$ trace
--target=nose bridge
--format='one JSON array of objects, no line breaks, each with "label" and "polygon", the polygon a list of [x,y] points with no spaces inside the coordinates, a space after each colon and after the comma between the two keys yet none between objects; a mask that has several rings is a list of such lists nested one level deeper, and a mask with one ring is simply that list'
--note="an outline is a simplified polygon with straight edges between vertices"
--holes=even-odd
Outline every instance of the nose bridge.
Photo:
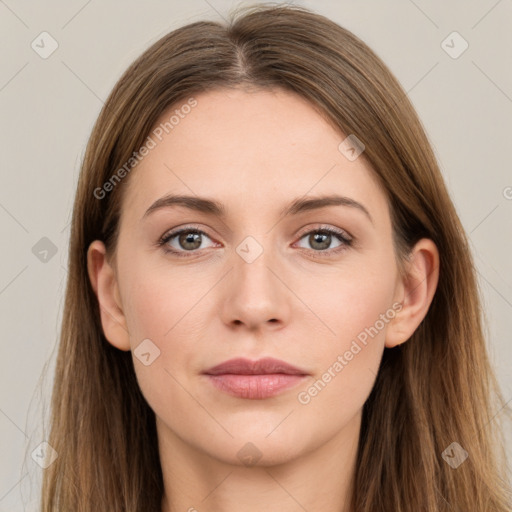
[{"label": "nose bridge", "polygon": [[278,264],[276,256],[277,249],[269,245],[272,237],[265,237],[261,236],[259,240],[249,235],[236,247],[233,256],[233,270],[229,284],[228,296],[225,305],[224,313],[228,322],[244,323],[248,326],[255,327],[270,321],[285,321],[285,316],[288,308],[286,303],[287,299],[283,283],[276,277]]}]

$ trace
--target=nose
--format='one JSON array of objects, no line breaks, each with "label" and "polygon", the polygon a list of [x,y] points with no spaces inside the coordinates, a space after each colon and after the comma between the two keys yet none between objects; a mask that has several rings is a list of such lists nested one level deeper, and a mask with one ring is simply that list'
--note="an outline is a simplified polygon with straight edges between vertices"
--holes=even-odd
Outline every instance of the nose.
[{"label": "nose", "polygon": [[287,323],[289,319],[291,308],[290,302],[292,295],[283,282],[283,272],[281,266],[271,254],[271,250],[265,249],[262,254],[252,262],[247,261],[236,253],[233,254],[233,269],[226,277],[224,285],[224,294],[221,307],[221,316],[225,324],[234,327],[244,326],[250,330],[281,327]]}]

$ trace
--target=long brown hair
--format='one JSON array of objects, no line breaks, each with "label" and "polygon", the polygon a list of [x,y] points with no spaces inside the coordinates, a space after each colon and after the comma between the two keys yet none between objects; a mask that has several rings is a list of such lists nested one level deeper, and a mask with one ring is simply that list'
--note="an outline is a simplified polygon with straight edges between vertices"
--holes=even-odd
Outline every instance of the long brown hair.
[{"label": "long brown hair", "polygon": [[[98,302],[87,275],[87,248],[94,239],[104,240],[110,255],[115,251],[123,189],[130,176],[97,193],[144,143],[164,109],[188,101],[195,94],[221,87],[284,88],[310,101],[341,134],[353,134],[365,144],[365,154],[389,199],[398,259],[404,258],[414,243],[424,236],[433,240],[440,252],[440,279],[429,313],[409,341],[393,349],[385,349],[375,385],[364,407],[351,501],[353,512],[465,511],[510,512],[512,503],[503,451],[503,434],[495,415],[505,404],[488,358],[482,327],[481,310],[475,272],[467,240],[445,186],[427,136],[403,88],[381,60],[355,35],[328,19],[302,7],[262,4],[235,11],[227,24],[208,21],[195,22],[167,34],[145,51],[124,73],[109,96],[92,131],[82,164],[73,212],[69,253],[69,271],[51,406],[51,429],[48,442],[60,455],[44,473],[41,511],[161,511],[163,488],[154,414],[141,394],[134,371],[131,353],[118,350],[105,340],[101,325]],[[455,441],[470,455],[456,470],[445,461],[442,454]]]}]

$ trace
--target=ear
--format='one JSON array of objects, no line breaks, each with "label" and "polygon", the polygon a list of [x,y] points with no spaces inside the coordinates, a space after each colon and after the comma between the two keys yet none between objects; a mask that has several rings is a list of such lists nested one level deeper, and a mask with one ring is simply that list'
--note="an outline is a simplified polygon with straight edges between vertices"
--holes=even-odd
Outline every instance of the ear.
[{"label": "ear", "polygon": [[89,277],[91,284],[98,299],[100,309],[101,321],[105,337],[112,345],[121,350],[126,351],[130,350],[130,344],[128,331],[119,294],[117,281],[114,270],[107,260],[105,247],[103,242],[96,240],[90,244],[87,253],[87,264]]},{"label": "ear", "polygon": [[437,247],[432,240],[424,238],[417,242],[411,252],[397,288],[397,296],[402,308],[387,327],[385,347],[392,348],[408,340],[419,326],[427,313],[437,287],[439,275],[439,255]]}]

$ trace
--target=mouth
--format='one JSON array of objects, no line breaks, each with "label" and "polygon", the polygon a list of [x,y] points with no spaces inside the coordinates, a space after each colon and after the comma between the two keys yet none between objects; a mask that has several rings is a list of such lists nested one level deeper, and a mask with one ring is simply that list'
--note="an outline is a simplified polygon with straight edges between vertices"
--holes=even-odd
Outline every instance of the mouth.
[{"label": "mouth", "polygon": [[217,365],[207,370],[203,373],[214,386],[221,391],[240,398],[251,399],[264,399],[269,398],[295,386],[310,374],[305,371],[283,361],[272,358],[265,358],[255,361],[242,358],[236,358]]}]

